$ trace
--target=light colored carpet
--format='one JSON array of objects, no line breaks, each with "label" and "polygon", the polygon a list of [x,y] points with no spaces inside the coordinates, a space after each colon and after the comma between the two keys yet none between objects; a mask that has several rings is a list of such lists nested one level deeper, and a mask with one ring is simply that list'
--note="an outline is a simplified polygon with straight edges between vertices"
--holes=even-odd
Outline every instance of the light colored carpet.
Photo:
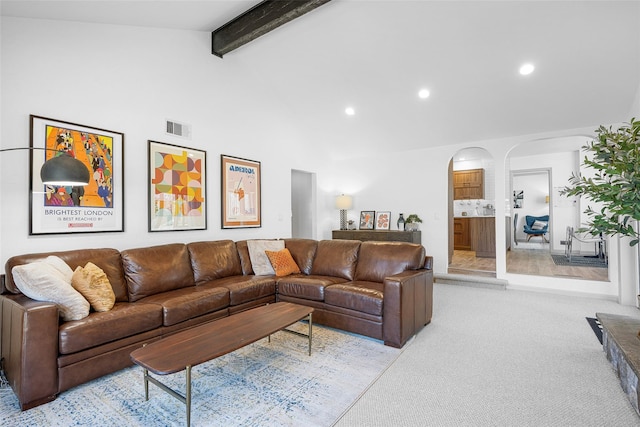
[{"label": "light colored carpet", "polygon": [[585,317],[595,317],[595,312],[607,312],[640,318],[640,312],[634,307],[621,306],[612,301],[511,290],[482,289],[436,283],[434,291],[434,311],[432,323],[418,334],[411,345],[339,421],[335,427],[376,426],[593,426],[640,426],[640,420],[623,392],[618,379]]},{"label": "light colored carpet", "polygon": [[[385,346],[379,341],[315,325],[311,357],[307,352],[308,341],[304,338],[283,332],[273,335],[270,343],[265,339],[218,359],[194,367],[192,373],[192,426],[327,426],[333,424],[384,370],[401,354],[402,350]],[[54,401],[21,413],[15,396],[8,388],[0,391],[0,426],[158,426],[185,425],[185,405],[153,385],[149,384],[150,400],[145,402],[141,367],[132,367],[77,387],[63,393]],[[176,374],[157,378],[184,393],[184,371]],[[293,326],[306,333],[306,324],[299,323]]]}]

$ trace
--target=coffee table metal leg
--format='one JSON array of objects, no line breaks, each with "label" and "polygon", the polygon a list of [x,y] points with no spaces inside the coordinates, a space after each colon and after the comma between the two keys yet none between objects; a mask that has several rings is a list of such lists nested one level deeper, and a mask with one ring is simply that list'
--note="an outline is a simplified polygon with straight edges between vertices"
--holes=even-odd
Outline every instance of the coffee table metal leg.
[{"label": "coffee table metal leg", "polygon": [[187,427],[191,426],[190,425],[191,411],[191,367],[189,364],[186,368],[186,400],[185,398],[186,411]]},{"label": "coffee table metal leg", "polygon": [[144,376],[143,374],[144,381],[145,397],[145,401],[148,401],[149,399],[149,373],[147,369],[145,369],[143,370]]},{"label": "coffee table metal leg", "polygon": [[309,349],[309,356],[311,356],[312,342],[312,313],[310,313],[308,317],[308,329]]}]

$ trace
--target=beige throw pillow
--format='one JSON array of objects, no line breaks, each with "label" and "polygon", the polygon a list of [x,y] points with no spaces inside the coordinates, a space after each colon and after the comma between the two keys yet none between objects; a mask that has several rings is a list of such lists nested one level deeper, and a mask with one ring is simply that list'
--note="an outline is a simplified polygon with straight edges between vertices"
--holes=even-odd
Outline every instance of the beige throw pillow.
[{"label": "beige throw pillow", "polygon": [[58,305],[61,317],[66,321],[81,319],[89,315],[90,304],[84,297],[71,286],[71,279],[73,272],[69,266],[59,257],[50,256],[43,260],[13,267],[12,273],[15,284],[23,294],[34,300],[52,302]]},{"label": "beige throw pillow", "polygon": [[248,240],[247,243],[251,262],[254,273],[256,276],[261,275],[275,275],[275,271],[272,266],[270,261],[265,252],[266,250],[273,251],[278,251],[284,249],[285,245],[283,240]]},{"label": "beige throw pillow", "polygon": [[95,311],[100,312],[109,311],[113,306],[115,302],[115,295],[111,285],[104,271],[94,264],[89,261],[84,268],[79,266],[73,273],[71,281],[71,285],[85,297],[89,302],[91,306]]}]

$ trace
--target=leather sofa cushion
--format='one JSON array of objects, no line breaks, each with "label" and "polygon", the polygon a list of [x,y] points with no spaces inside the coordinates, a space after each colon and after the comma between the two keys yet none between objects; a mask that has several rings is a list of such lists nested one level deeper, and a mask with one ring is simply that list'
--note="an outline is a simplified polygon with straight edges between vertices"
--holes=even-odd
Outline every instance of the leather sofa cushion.
[{"label": "leather sofa cushion", "polygon": [[268,296],[275,295],[276,291],[276,282],[274,277],[264,276],[255,276],[235,276],[215,280],[198,285],[198,287],[213,288],[219,288],[228,289],[229,295],[229,305],[234,306],[259,299]]},{"label": "leather sofa cushion", "polygon": [[398,242],[376,242],[368,241],[361,244],[358,256],[358,261],[355,274],[355,280],[360,281],[383,282],[385,278],[402,272],[406,270],[415,270],[423,267],[425,256],[425,251],[422,245]]},{"label": "leather sofa cushion", "polygon": [[194,285],[194,280],[187,246],[183,244],[168,244],[150,247],[125,250],[121,252],[124,270],[129,292],[129,300],[133,302],[149,296]]},{"label": "leather sofa cushion", "polygon": [[347,308],[377,316],[382,316],[383,312],[384,283],[356,281],[342,284],[328,286],[325,290],[325,303],[331,305]]},{"label": "leather sofa cushion", "polygon": [[318,244],[317,240],[307,239],[285,239],[285,246],[290,252],[292,256],[302,273],[307,275],[311,274],[311,271]]},{"label": "leather sofa cushion", "polygon": [[[89,249],[42,253],[30,254],[15,256],[6,261],[6,271],[10,272],[15,265],[25,264],[44,259],[51,255],[57,256],[66,262],[73,271],[79,266],[83,267],[89,262],[93,263],[104,271],[107,276],[112,287],[116,298],[116,302],[121,302],[128,301],[128,293],[121,262],[120,252],[115,249],[107,248],[101,249]],[[5,287],[12,293],[20,293],[12,279],[11,274],[7,274]]]},{"label": "leather sofa cushion", "polygon": [[162,326],[162,310],[160,306],[155,304],[125,303],[116,303],[110,311],[102,312],[93,312],[83,319],[75,321],[63,322],[59,329],[59,350],[61,354],[69,354],[154,329]]},{"label": "leather sofa cushion", "polygon": [[196,284],[224,277],[242,275],[242,269],[237,249],[235,243],[231,240],[223,240],[219,241],[194,242],[187,245],[189,251],[194,277]]},{"label": "leather sofa cushion", "polygon": [[200,286],[192,286],[188,287],[153,295],[140,300],[139,303],[156,304],[162,305],[163,323],[164,326],[170,326],[206,314],[225,309],[229,304],[229,291],[225,288],[208,288]]},{"label": "leather sofa cushion", "polygon": [[336,277],[324,276],[316,276],[293,275],[278,279],[278,294],[288,296],[312,300],[321,301],[325,300],[325,287],[347,281]]},{"label": "leather sofa cushion", "polygon": [[318,242],[316,254],[313,263],[311,274],[313,275],[332,276],[342,278],[349,281],[354,279],[354,273],[358,257],[358,251],[362,242],[353,240],[325,240]]}]

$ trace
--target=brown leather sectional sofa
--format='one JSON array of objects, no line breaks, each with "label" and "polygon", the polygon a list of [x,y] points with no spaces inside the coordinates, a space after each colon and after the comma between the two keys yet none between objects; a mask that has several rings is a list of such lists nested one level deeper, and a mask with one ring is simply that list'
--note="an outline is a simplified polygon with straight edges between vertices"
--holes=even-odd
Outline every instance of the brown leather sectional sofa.
[{"label": "brown leather sectional sofa", "polygon": [[[285,243],[302,273],[283,277],[254,275],[246,241],[235,242],[228,240],[165,245],[119,251],[114,249],[86,249],[15,256],[6,261],[5,289],[0,297],[1,343],[0,350],[5,372],[23,410],[51,401],[62,391],[131,365],[129,353],[145,344],[184,329],[254,307],[277,301],[288,301],[314,307],[314,322],[383,340],[386,345],[400,347],[431,320],[433,280],[431,257],[426,257],[424,248],[417,244],[337,240],[285,239]],[[73,269],[90,261],[106,272],[116,297],[116,303],[109,312],[92,312],[84,319],[64,322],[60,319],[57,306],[52,303],[34,301],[19,292],[12,278],[12,267],[45,258],[50,255],[59,256]]]}]

